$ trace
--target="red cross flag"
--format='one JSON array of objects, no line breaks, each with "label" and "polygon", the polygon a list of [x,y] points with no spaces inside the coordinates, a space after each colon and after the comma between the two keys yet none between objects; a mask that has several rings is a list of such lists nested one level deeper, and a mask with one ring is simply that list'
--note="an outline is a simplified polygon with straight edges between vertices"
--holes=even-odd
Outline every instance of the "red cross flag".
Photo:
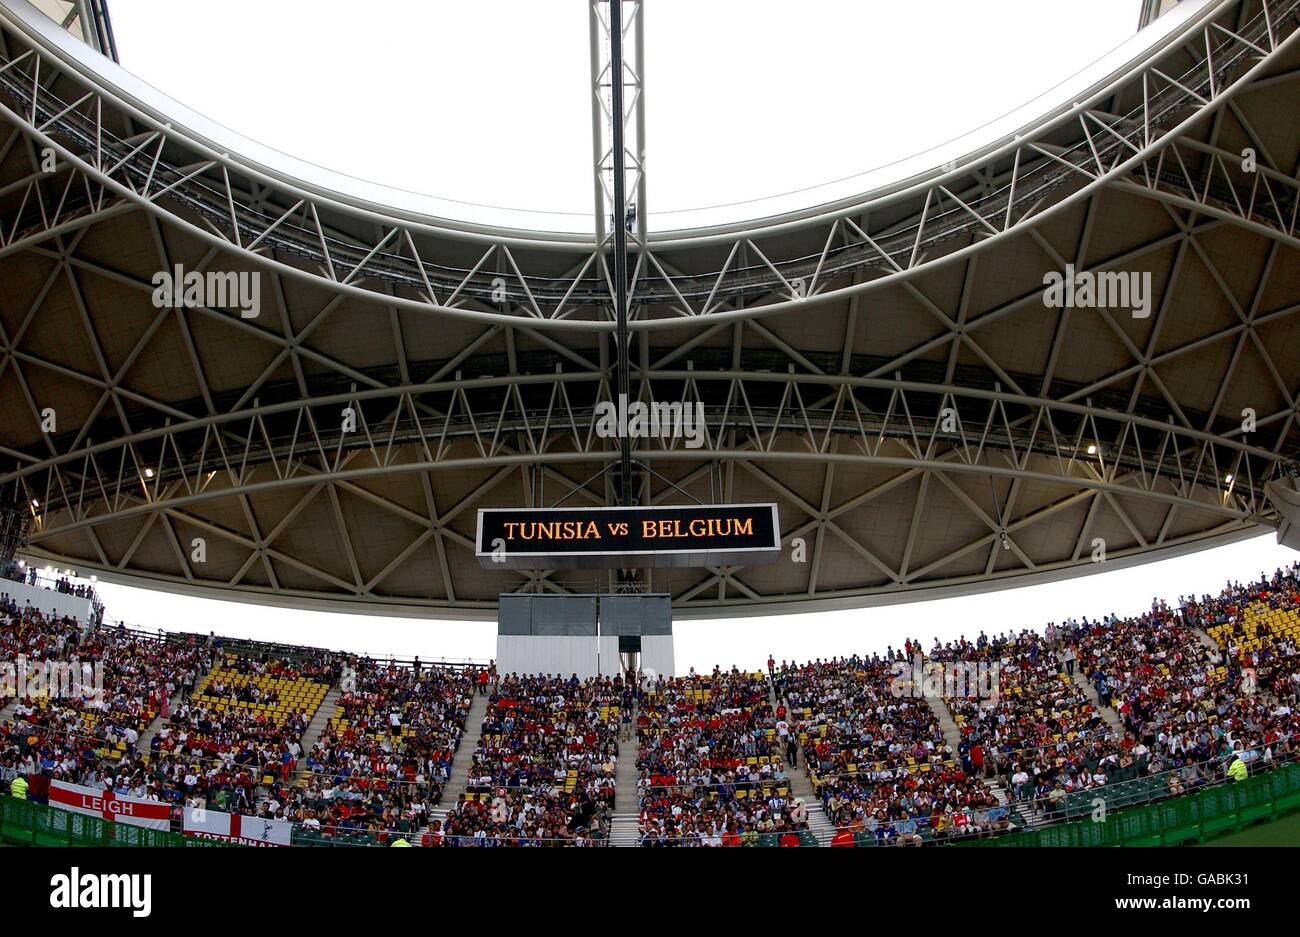
[{"label": "red cross flag", "polygon": [[162,802],[147,800],[116,794],[111,790],[103,790],[52,780],[50,786],[49,799],[51,806],[70,811],[103,818],[107,820],[155,829],[168,830],[170,825],[170,805]]},{"label": "red cross flag", "polygon": [[286,821],[270,820],[196,808],[186,808],[183,814],[183,831],[185,836],[239,843],[244,845],[267,847],[288,847],[291,841],[292,824]]}]

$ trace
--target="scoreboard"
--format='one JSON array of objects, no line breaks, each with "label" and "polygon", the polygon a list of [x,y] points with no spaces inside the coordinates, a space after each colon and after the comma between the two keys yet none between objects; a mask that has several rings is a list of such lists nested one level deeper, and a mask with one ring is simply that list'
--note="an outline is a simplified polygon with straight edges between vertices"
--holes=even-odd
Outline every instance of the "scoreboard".
[{"label": "scoreboard", "polygon": [[762,564],[776,561],[781,550],[779,522],[775,503],[654,507],[527,508],[479,509],[475,554],[484,568],[582,568],[683,567]]}]

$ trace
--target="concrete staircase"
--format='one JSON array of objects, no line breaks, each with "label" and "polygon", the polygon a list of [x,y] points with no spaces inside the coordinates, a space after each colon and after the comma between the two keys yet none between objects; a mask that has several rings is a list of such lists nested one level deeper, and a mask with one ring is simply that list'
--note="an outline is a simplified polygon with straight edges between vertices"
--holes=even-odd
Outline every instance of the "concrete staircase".
[{"label": "concrete staircase", "polygon": [[311,720],[300,742],[301,749],[300,764],[296,777],[301,781],[307,777],[306,758],[325,731],[337,708],[337,702],[343,692],[340,686],[334,684],[326,694]]},{"label": "concrete staircase", "polygon": [[618,757],[616,771],[615,813],[639,813],[638,783],[638,773],[636,765],[639,755],[639,739],[634,732],[629,739],[620,739],[618,743]]},{"label": "concrete staircase", "polygon": [[1004,806],[1008,806],[1011,802],[1009,792],[999,777],[987,779],[984,782],[993,794],[999,805]]},{"label": "concrete staircase", "polygon": [[639,843],[639,813],[621,813],[617,812],[612,816],[609,844],[612,848],[637,847]]},{"label": "concrete staircase", "polygon": [[[786,763],[786,772],[791,793],[803,802],[808,814],[808,823],[809,829],[821,847],[829,847],[836,831],[834,826],[817,795],[806,768],[806,764],[792,765]],[[769,699],[774,708],[778,703],[775,691],[775,685],[769,676]]]},{"label": "concrete staircase", "polygon": [[1123,735],[1126,731],[1122,721],[1116,712],[1109,707],[1102,704],[1095,688],[1081,672],[1076,671],[1072,678],[1073,682],[1082,689],[1089,700],[1094,706],[1112,733]]},{"label": "concrete staircase", "polygon": [[0,723],[10,722],[17,708],[17,697],[9,699],[3,706],[0,706]]},{"label": "concrete staircase", "polygon": [[804,768],[787,765],[786,771],[790,786],[791,793],[802,801],[808,813],[808,826],[820,846],[828,848],[836,831],[834,825],[825,811],[822,803],[817,796],[809,776]]},{"label": "concrete staircase", "polygon": [[636,847],[639,842],[639,803],[637,783],[638,777],[636,762],[639,755],[639,742],[635,732],[630,739],[620,739],[618,745],[618,758],[616,770],[616,781],[615,802],[610,832],[610,845],[614,847]]},{"label": "concrete staircase", "polygon": [[955,754],[956,753],[961,739],[960,730],[951,712],[941,699],[933,698],[927,696],[925,700],[938,721],[942,730],[945,740]]},{"label": "concrete staircase", "polygon": [[467,788],[468,777],[474,754],[481,738],[483,721],[486,715],[489,697],[476,693],[466,719],[465,732],[460,740],[453,759],[450,778],[444,787],[438,806],[431,810],[431,819],[445,820],[450,807],[454,805]]},{"label": "concrete staircase", "polygon": [[164,718],[160,715],[155,717],[140,735],[136,747],[137,752],[143,754],[148,754],[153,739],[161,729],[165,723]]},{"label": "concrete staircase", "polygon": [[1193,631],[1200,642],[1209,650],[1218,651],[1222,654],[1222,650],[1214,639],[1206,632],[1199,628],[1194,628]]}]

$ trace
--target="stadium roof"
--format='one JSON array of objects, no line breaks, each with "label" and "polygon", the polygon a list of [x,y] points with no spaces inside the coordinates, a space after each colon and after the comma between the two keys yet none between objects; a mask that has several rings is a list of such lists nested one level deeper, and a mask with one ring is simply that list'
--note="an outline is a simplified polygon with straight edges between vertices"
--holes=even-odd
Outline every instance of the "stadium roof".
[{"label": "stadium roof", "polygon": [[[866,605],[1093,571],[1098,538],[1111,564],[1212,545],[1277,523],[1262,486],[1296,456],[1300,357],[1297,197],[1300,44],[1297,0],[1216,0],[1175,7],[1101,77],[943,166],[918,165],[866,192],[740,224],[637,235],[632,293],[633,386],[644,399],[702,402],[711,431],[703,448],[643,439],[636,450],[643,502],[777,501],[787,544],[802,537],[808,556],[761,568],[653,571],[647,585],[673,594],[676,614],[700,616]],[[376,188],[294,165],[167,100],[18,0],[1,12],[0,337],[0,486],[19,489],[34,518],[28,554],[109,577],[267,602],[463,618],[492,615],[497,593],[517,588],[592,591],[592,573],[483,571],[473,559],[476,507],[609,501],[617,449],[593,433],[593,404],[610,396],[612,290],[601,242],[591,235],[494,227],[436,216]],[[261,314],[251,319],[225,308],[161,309],[151,301],[157,272],[184,269],[261,273]],[[1068,270],[1132,274],[1151,286],[1146,310],[1047,307],[1044,277]],[[359,430],[343,433],[339,413],[355,411]]]}]

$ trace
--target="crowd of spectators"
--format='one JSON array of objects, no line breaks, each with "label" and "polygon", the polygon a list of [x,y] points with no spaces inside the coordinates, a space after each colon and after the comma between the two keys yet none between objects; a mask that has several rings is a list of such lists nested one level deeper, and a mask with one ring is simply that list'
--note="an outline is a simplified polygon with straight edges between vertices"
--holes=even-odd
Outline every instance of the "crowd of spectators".
[{"label": "crowd of spectators", "polygon": [[0,777],[9,780],[18,773],[45,782],[54,779],[113,790],[123,794],[179,803],[183,792],[177,775],[136,749],[141,734],[157,716],[166,712],[172,700],[190,691],[211,661],[211,649],[201,641],[166,641],[115,628],[94,628],[73,619],[50,619],[29,606],[21,610],[6,596],[3,600],[0,646],[6,655],[23,655],[30,664],[43,666],[46,661],[64,661],[79,669],[89,663],[86,676],[95,675],[73,693],[52,692],[18,698],[11,721],[0,727]]},{"label": "crowd of spectators", "polygon": [[[324,653],[299,660],[283,657],[269,651],[258,654],[220,654],[216,665],[153,740],[153,755],[183,767],[185,782],[182,788],[187,806],[241,812],[278,820],[304,821],[311,808],[296,778],[302,757],[302,737],[331,684],[341,675],[343,655]],[[208,641],[217,647],[222,642],[214,635]]]},{"label": "crowd of spectators", "polygon": [[808,771],[828,816],[839,830],[865,835],[870,841],[884,845],[917,845],[924,841],[1006,828],[1006,814],[969,764],[963,765],[945,739],[937,714],[918,690],[911,672],[913,644],[909,640],[901,651],[890,650],[883,656],[841,658],[782,668],[775,679],[779,696],[789,710]]},{"label": "crowd of spectators", "polygon": [[639,834],[641,846],[756,846],[763,837],[799,840],[799,833],[807,829],[807,807],[791,794],[784,757],[790,729],[779,720],[770,699],[767,681],[761,673],[715,670],[712,674],[670,678],[658,676],[644,688],[637,717],[638,753]]},{"label": "crowd of spectators", "polygon": [[326,836],[339,833],[409,834],[428,825],[429,811],[439,801],[464,730],[477,682],[476,673],[461,669],[410,667],[364,659],[347,663],[343,673],[344,689],[326,729],[306,757],[307,777],[302,795],[304,819]]},{"label": "crowd of spectators", "polygon": [[1040,802],[1046,810],[1050,801],[1071,793],[1105,784],[1122,766],[1126,771],[1136,763],[1124,736],[1107,724],[1087,691],[1074,680],[1079,652],[1075,627],[1050,623],[1043,635],[1027,629],[990,638],[982,633],[973,643],[965,638],[935,645],[929,656],[943,662],[973,662],[997,673],[996,693],[982,696],[971,692],[943,700],[959,726],[958,756],[964,769],[977,776],[1000,781],[1009,791],[1012,801]]},{"label": "crowd of spectators", "polygon": [[80,643],[89,630],[88,626],[71,618],[45,615],[28,603],[20,607],[10,594],[0,589],[0,653],[6,661],[16,661],[20,654],[31,660],[61,660],[66,655],[74,655]]},{"label": "crowd of spectators", "polygon": [[[318,837],[386,842],[400,836],[430,846],[591,845],[607,839],[614,804],[620,729],[635,725],[639,843],[645,846],[744,846],[808,842],[808,806],[793,793],[792,772],[802,766],[840,839],[891,846],[997,833],[1028,818],[1061,816],[1072,795],[1114,794],[1124,782],[1147,782],[1143,797],[1178,794],[1296,757],[1300,728],[1300,568],[1299,564],[1213,594],[1155,603],[1140,616],[1068,619],[1045,628],[933,643],[926,653],[915,639],[880,654],[768,666],[768,674],[734,670],[678,677],[582,679],[557,675],[497,675],[494,669],[401,665],[334,654],[226,653],[216,635],[163,638],[46,615],[0,591],[0,658],[91,662],[103,669],[85,693],[20,698],[0,732],[0,783],[30,777],[36,798],[53,778],[173,803],[295,821]],[[476,695],[488,698],[464,793],[443,812],[439,804]],[[941,703],[916,684],[921,663],[991,675],[991,681],[943,687]],[[309,752],[302,749],[309,722],[330,685],[341,687],[333,715]],[[946,739],[940,719],[947,710],[956,724],[955,746]],[[160,716],[161,727],[143,747],[140,736]]]},{"label": "crowd of spectators", "polygon": [[[987,661],[1000,665],[999,695],[994,699],[962,697],[944,699],[962,729],[961,759],[967,768],[1004,782],[1014,801],[1029,801],[1037,812],[1059,817],[1061,801],[1078,792],[1102,788],[1117,797],[1114,784],[1149,779],[1159,786],[1135,788],[1144,799],[1155,793],[1178,794],[1228,778],[1234,759],[1250,765],[1294,758],[1300,736],[1300,665],[1296,640],[1300,628],[1300,587],[1295,566],[1250,583],[1232,583],[1217,596],[1179,597],[1176,608],[1158,599],[1146,613],[1128,618],[1115,616],[1050,623],[1043,634],[1032,632],[937,645],[930,655],[938,659]],[[1107,725],[1073,677],[1076,667],[1096,691],[1099,701],[1119,715],[1123,731]],[[1281,622],[1277,635],[1263,621]]]},{"label": "crowd of spectators", "polygon": [[[1208,707],[1202,703],[1196,722],[1203,728],[1207,722],[1218,757],[1235,752],[1247,763],[1295,758],[1300,742],[1300,562],[1255,582],[1230,584],[1217,596],[1180,599],[1180,609],[1185,620],[1217,642],[1218,681]],[[1177,722],[1176,716],[1157,728],[1168,735]],[[1184,721],[1191,722],[1194,717],[1184,715]]]},{"label": "crowd of spectators", "polygon": [[433,825],[429,838],[432,845],[587,845],[606,836],[614,802],[621,710],[632,705],[635,688],[621,677],[581,679],[557,675],[523,676],[512,674],[500,677],[489,695],[479,743],[471,762],[466,792],[451,806],[444,822]]}]

